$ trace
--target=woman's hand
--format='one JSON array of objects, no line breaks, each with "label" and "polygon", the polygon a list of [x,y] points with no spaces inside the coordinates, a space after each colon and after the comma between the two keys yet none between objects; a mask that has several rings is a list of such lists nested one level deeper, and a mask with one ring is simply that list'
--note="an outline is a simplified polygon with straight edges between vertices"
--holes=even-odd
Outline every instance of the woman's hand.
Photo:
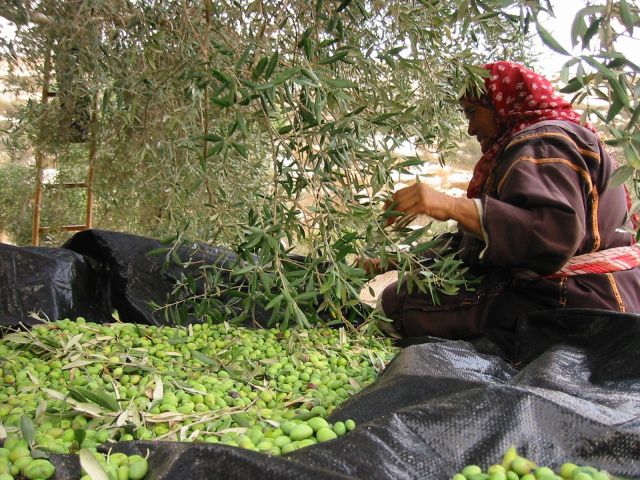
[{"label": "woman's hand", "polygon": [[403,223],[420,214],[424,214],[441,221],[454,220],[458,222],[470,233],[482,237],[482,228],[477,208],[474,201],[470,199],[453,197],[422,183],[417,183],[399,190],[392,195],[392,199],[385,204],[385,211],[401,212],[401,216],[389,216],[386,221],[386,227],[399,220]]},{"label": "woman's hand", "polygon": [[437,220],[445,221],[452,218],[452,212],[454,208],[455,198],[438,191],[426,184],[422,183],[417,183],[397,191],[392,196],[392,200],[387,202],[385,206],[385,210],[390,210],[402,213],[402,216],[392,216],[387,219],[386,226],[390,225],[403,217],[415,217],[416,215],[425,214]]},{"label": "woman's hand", "polygon": [[394,261],[388,260],[384,263],[380,258],[362,257],[357,257],[355,264],[356,267],[364,269],[368,277],[373,277],[382,274],[388,271],[396,269],[397,267]]},{"label": "woman's hand", "polygon": [[356,267],[364,269],[366,273],[369,277],[375,276],[382,273],[381,262],[379,258],[362,257],[357,257],[355,264]]}]

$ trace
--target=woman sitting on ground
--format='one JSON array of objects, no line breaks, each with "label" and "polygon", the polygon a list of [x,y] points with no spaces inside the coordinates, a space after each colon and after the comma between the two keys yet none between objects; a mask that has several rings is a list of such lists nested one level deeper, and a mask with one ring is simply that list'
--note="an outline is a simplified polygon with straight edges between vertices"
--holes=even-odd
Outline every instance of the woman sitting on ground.
[{"label": "woman sitting on ground", "polygon": [[591,126],[580,124],[580,115],[556,93],[548,80],[521,65],[503,61],[484,66],[491,75],[485,79],[485,92],[479,95],[468,94],[461,103],[469,123],[468,133],[476,137],[481,146],[482,156],[476,165],[465,198],[454,198],[419,182],[395,192],[389,209],[402,213],[388,222],[424,213],[438,220],[456,220],[460,228],[459,243],[460,255],[475,272],[483,275],[480,285],[452,296],[440,295],[440,303],[436,306],[428,293],[408,292],[405,282],[395,283],[385,289],[380,300],[385,315],[393,320],[393,327],[403,336],[430,335],[449,338],[468,338],[483,333],[489,328],[512,330],[519,314],[537,310],[572,308],[606,309],[622,312],[640,312],[640,249],[636,246],[628,217],[629,201],[624,186],[608,188],[607,184],[616,167]]}]

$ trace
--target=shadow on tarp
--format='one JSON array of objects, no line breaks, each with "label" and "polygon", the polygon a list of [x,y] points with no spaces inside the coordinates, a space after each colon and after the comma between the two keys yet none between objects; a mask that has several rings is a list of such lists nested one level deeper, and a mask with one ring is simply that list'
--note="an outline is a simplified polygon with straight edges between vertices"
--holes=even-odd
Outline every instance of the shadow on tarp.
[{"label": "shadow on tarp", "polygon": [[[175,291],[176,282],[186,277],[197,278],[202,276],[201,266],[220,266],[223,273],[233,267],[239,259],[232,251],[204,244],[182,245],[175,251],[184,265],[165,261],[165,255],[148,255],[154,250],[166,246],[158,240],[124,233],[98,230],[86,230],[76,234],[60,248],[34,247],[17,247],[0,243],[0,325],[16,326],[20,323],[31,325],[37,322],[29,315],[34,312],[41,316],[56,319],[84,317],[98,323],[113,322],[112,313],[116,309],[122,318],[134,323],[160,325],[167,324],[163,311],[155,310],[150,304],[165,305],[181,298]],[[261,324],[267,321],[269,315],[263,310],[256,307],[254,319]],[[196,294],[203,290],[203,281],[196,281]],[[222,296],[220,300],[225,302],[229,299]],[[190,318],[185,324],[196,319]]]},{"label": "shadow on tarp", "polygon": [[[496,354],[496,346],[486,338],[474,342],[431,339],[405,347],[390,364],[377,381],[346,402],[329,418],[330,422],[352,418],[357,422],[357,428],[343,437],[277,457],[232,447],[200,443],[156,442],[128,442],[114,445],[114,451],[149,455],[149,480],[191,479],[415,479],[447,480],[465,465],[473,463],[485,468],[499,461],[509,446],[515,446],[519,453],[543,465],[557,469],[566,461],[590,465],[625,478],[640,478],[640,315],[578,309],[538,313],[519,319],[515,362]],[[57,478],[73,478],[79,467],[76,456],[56,456]]]}]

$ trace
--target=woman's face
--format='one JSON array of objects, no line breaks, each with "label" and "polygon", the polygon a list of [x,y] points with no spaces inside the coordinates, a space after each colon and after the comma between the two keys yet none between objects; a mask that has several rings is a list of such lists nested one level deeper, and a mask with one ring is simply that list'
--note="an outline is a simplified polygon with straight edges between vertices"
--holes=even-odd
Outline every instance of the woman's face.
[{"label": "woman's face", "polygon": [[469,136],[475,136],[480,144],[483,153],[490,148],[498,134],[499,130],[494,109],[490,107],[468,102],[463,100],[461,103],[464,113],[469,123],[468,132]]}]

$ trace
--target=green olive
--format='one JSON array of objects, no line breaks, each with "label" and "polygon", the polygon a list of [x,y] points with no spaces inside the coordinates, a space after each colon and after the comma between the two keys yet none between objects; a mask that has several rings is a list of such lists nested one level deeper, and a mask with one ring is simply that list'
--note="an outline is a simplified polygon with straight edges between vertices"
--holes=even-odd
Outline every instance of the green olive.
[{"label": "green olive", "polygon": [[554,480],[555,478],[555,474],[553,470],[547,467],[539,467],[534,470],[535,479],[538,480]]},{"label": "green olive", "polygon": [[259,428],[255,427],[254,427],[247,430],[246,434],[251,440],[253,444],[257,446],[263,438],[263,433]]},{"label": "green olive", "polygon": [[275,446],[282,448],[286,445],[291,443],[292,442],[291,438],[286,435],[280,435],[282,436],[275,437],[273,441]]},{"label": "green olive", "polygon": [[23,445],[19,444],[21,445],[18,445],[10,451],[8,458],[14,463],[20,458],[27,457],[31,456],[30,455],[30,450],[27,446]]},{"label": "green olive", "polygon": [[573,479],[577,475],[581,473],[586,473],[591,476],[596,473],[597,473],[597,469],[594,468],[589,466],[579,466],[573,471],[572,475]]},{"label": "green olive", "polygon": [[531,472],[532,468],[531,462],[525,458],[518,456],[511,463],[510,469],[519,475],[522,476],[529,474]]},{"label": "green olive", "polygon": [[117,466],[116,475],[117,480],[130,480],[129,469],[128,465],[119,465],[121,466]]},{"label": "green olive", "polygon": [[295,422],[289,421],[282,423],[280,427],[284,433],[286,435],[290,435],[291,431],[295,428],[296,425]]},{"label": "green olive", "polygon": [[23,473],[26,467],[31,464],[34,460],[30,455],[28,456],[21,457],[14,461],[12,467]]},{"label": "green olive", "polygon": [[332,428],[337,435],[340,436],[344,435],[346,432],[346,427],[344,423],[344,422],[339,421],[334,423]]},{"label": "green olive", "polygon": [[61,442],[55,441],[57,442],[52,442],[44,446],[41,446],[42,449],[47,451],[47,452],[59,454],[65,454],[69,453],[69,449],[67,445],[63,442]]},{"label": "green olive", "polygon": [[318,417],[313,417],[306,422],[308,426],[309,426],[316,432],[317,432],[321,429],[325,428],[329,428],[329,424],[328,423],[324,418]]},{"label": "green olive", "polygon": [[318,441],[322,442],[330,440],[337,438],[337,434],[330,428],[326,427],[321,427],[323,428],[318,429],[316,433],[316,437]]},{"label": "green olive", "polygon": [[45,459],[35,459],[27,465],[23,470],[23,475],[27,478],[31,480],[40,479],[47,479],[54,475],[55,469],[54,465],[49,461]]},{"label": "green olive", "polygon": [[109,455],[108,459],[108,463],[113,464],[117,466],[119,466],[127,464],[128,459],[127,455],[121,452],[114,452]]},{"label": "green olive", "polygon": [[238,441],[238,445],[242,448],[249,449],[251,449],[255,447],[255,443],[248,436],[244,435],[240,437]]},{"label": "green olive", "polygon": [[574,471],[578,467],[575,463],[571,463],[567,462],[562,464],[559,471],[560,475],[563,479],[571,479],[572,476]]},{"label": "green olive", "polygon": [[506,471],[505,467],[500,464],[493,464],[495,465],[491,465],[487,470],[488,475],[489,474],[498,473],[505,473],[506,476]]},{"label": "green olive", "polygon": [[[130,461],[129,466],[129,480],[141,480],[146,474],[148,470],[148,464],[147,460],[142,457],[134,455],[129,458]],[[136,457],[133,461],[131,459]]]},{"label": "green olive", "polygon": [[313,429],[309,425],[302,423],[304,424],[299,424],[294,427],[291,431],[289,435],[293,441],[298,441],[307,439],[313,435],[314,433]]},{"label": "green olive", "polygon": [[48,435],[49,435],[54,438],[59,438],[64,434],[65,430],[61,428],[57,427],[50,427],[52,428],[48,428]]},{"label": "green olive", "polygon": [[464,475],[467,479],[473,475],[477,475],[482,473],[482,468],[477,465],[467,465],[469,466],[465,466],[461,472],[463,476]]},{"label": "green olive", "polygon": [[69,428],[70,429],[65,429],[65,430],[62,436],[62,440],[65,442],[70,442],[74,440],[75,436],[75,432],[74,430]]},{"label": "green olive", "polygon": [[572,480],[593,480],[593,476],[588,473],[583,471],[572,475]]},{"label": "green olive", "polygon": [[286,454],[290,453],[298,448],[298,446],[294,443],[290,443],[281,447],[281,452],[282,454]]},{"label": "green olive", "polygon": [[317,443],[317,441],[314,437],[310,437],[296,442],[298,444],[298,448],[302,448],[313,445]]},{"label": "green olive", "polygon": [[272,450],[274,446],[273,442],[269,440],[264,440],[259,443],[256,446],[259,451],[268,452]]}]

